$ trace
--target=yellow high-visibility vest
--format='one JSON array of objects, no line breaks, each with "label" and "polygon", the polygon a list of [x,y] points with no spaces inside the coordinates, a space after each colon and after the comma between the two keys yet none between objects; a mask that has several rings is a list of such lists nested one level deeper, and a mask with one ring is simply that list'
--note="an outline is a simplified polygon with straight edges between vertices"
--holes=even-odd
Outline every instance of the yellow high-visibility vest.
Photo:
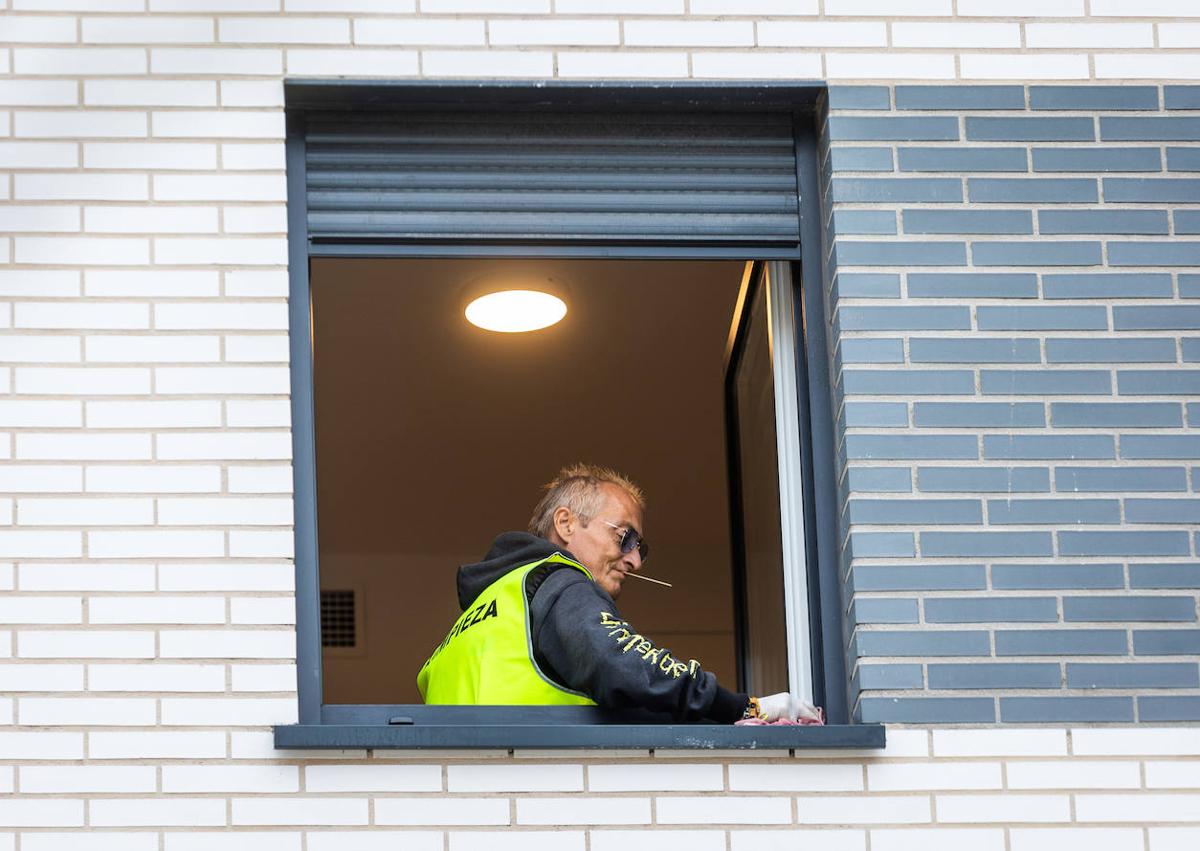
[{"label": "yellow high-visibility vest", "polygon": [[548,562],[558,563],[581,571],[592,581],[591,574],[580,564],[556,553],[548,557],[514,569],[485,588],[467,608],[421,668],[417,678],[418,687],[426,704],[489,705],[596,705],[588,696],[554,683],[539,669],[533,653],[525,580],[530,571]]}]

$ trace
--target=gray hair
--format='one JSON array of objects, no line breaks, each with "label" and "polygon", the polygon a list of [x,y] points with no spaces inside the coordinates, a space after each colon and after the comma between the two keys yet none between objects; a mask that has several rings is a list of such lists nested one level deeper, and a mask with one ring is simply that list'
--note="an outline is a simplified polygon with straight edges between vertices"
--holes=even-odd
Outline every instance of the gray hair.
[{"label": "gray hair", "polygon": [[528,532],[547,539],[554,526],[553,515],[557,508],[565,506],[574,514],[580,517],[584,525],[596,515],[603,503],[604,495],[600,486],[604,484],[614,485],[624,490],[640,509],[645,509],[645,497],[643,491],[627,477],[609,468],[583,463],[578,463],[562,468],[553,480],[544,486],[544,494],[535,508],[528,526]]}]

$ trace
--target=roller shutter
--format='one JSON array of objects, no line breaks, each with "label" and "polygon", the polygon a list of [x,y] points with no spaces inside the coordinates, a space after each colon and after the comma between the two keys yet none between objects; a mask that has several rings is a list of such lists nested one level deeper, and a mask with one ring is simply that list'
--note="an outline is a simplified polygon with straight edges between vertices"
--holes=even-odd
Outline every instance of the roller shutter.
[{"label": "roller shutter", "polygon": [[754,245],[797,245],[799,240],[797,175],[792,120],[789,113],[726,112],[722,113],[493,113],[416,112],[401,115],[310,113],[305,130],[308,229],[313,241],[480,241],[678,244],[693,241]]}]

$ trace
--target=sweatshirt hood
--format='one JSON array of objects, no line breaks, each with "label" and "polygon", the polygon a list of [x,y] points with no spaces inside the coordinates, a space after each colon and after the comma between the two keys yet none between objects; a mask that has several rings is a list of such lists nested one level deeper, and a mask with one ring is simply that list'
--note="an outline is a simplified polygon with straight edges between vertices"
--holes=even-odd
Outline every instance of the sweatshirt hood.
[{"label": "sweatshirt hood", "polygon": [[515,568],[541,560],[557,552],[569,558],[574,558],[570,553],[542,538],[529,533],[512,531],[503,533],[496,538],[481,562],[461,566],[457,573],[457,590],[460,607],[465,610],[485,588]]}]

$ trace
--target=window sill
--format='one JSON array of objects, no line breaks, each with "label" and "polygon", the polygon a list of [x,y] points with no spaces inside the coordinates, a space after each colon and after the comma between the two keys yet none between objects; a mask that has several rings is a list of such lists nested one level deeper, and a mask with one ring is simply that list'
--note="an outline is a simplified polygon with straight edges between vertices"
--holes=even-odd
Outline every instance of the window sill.
[{"label": "window sill", "polygon": [[544,749],[572,748],[593,749],[722,749],[745,750],[826,749],[882,749],[885,745],[885,726],[878,724],[810,726],[771,726],[624,724],[435,724],[419,723],[395,725],[381,724],[310,724],[282,725],[274,727],[274,744],[277,749]]}]

